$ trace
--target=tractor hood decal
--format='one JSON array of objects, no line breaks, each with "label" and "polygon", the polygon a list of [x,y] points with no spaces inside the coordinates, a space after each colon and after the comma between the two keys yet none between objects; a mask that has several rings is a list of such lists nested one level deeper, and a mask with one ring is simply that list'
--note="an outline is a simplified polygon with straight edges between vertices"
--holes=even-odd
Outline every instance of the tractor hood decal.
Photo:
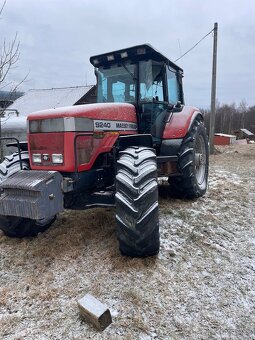
[{"label": "tractor hood decal", "polygon": [[133,130],[137,131],[137,124],[133,122],[120,121],[112,120],[94,120],[94,130],[113,131],[122,131],[129,130],[127,131]]}]

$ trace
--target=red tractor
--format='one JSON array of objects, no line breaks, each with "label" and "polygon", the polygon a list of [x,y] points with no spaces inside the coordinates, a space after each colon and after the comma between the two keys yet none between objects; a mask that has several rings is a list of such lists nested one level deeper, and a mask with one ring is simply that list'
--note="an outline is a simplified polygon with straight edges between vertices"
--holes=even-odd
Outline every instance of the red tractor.
[{"label": "red tractor", "polygon": [[56,220],[56,215],[64,209],[85,209],[93,207],[103,207],[116,206],[117,235],[121,254],[141,257],[157,254],[159,250],[158,177],[168,177],[170,188],[181,196],[192,198],[200,197],[206,192],[208,176],[208,141],[202,115],[197,108],[184,105],[182,84],[183,70],[149,45],[145,44],[91,57],[90,62],[94,66],[97,79],[97,103],[91,104],[53,109],[33,113],[28,116],[28,143],[15,142],[8,145],[18,146],[18,152],[6,157],[0,165],[0,227],[6,235],[14,237],[34,236],[48,228]]}]

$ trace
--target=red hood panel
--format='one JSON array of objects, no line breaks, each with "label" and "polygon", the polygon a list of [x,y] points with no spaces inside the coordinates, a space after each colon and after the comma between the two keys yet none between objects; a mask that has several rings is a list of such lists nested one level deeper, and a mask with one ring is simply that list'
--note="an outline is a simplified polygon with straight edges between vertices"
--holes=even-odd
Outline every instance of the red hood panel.
[{"label": "red hood panel", "polygon": [[95,119],[109,120],[107,119],[125,121],[136,122],[136,113],[135,106],[131,104],[123,103],[97,103],[95,104],[90,104],[65,107],[40,111],[35,112],[28,115],[28,120],[38,120],[50,118],[71,117],[77,117],[81,118],[83,117]]}]

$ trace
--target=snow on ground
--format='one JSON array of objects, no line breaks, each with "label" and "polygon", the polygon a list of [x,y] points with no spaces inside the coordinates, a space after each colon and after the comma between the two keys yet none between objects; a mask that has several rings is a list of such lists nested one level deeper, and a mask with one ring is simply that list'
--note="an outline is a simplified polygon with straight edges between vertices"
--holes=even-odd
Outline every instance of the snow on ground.
[{"label": "snow on ground", "polygon": [[[119,255],[115,232],[114,209],[97,209],[79,212],[65,211],[50,229],[36,238],[17,240],[0,235],[0,338],[5,339],[197,339],[255,339],[255,233],[254,229],[255,177],[255,145],[220,148],[220,153],[211,157],[209,190],[205,196],[195,201],[180,200],[166,197],[160,199],[161,250],[157,257],[142,259],[132,259]],[[89,292],[108,305],[113,315],[113,323],[103,332],[99,332],[79,318],[77,300]]]}]

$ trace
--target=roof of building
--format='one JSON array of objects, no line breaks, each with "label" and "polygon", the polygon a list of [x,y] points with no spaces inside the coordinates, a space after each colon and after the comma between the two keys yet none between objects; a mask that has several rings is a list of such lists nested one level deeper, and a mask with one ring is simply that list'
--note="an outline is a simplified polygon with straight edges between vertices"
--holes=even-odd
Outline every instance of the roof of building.
[{"label": "roof of building", "polygon": [[[5,113],[5,118],[1,118],[2,130],[8,131],[12,131],[23,130],[26,128],[26,119],[27,115],[33,112],[66,106],[70,106],[74,105],[92,89],[95,85],[91,85],[87,86],[81,86],[61,88],[41,89],[30,90],[20,97],[11,105],[7,109]],[[17,110],[19,114],[18,118],[16,114]],[[15,110],[12,114],[11,110]]]},{"label": "roof of building", "polygon": [[249,136],[254,136],[254,134],[250,131],[247,129],[243,129],[245,128],[239,130],[242,131],[244,135]]},{"label": "roof of building", "polygon": [[18,91],[13,91],[15,92],[10,91],[6,91],[0,90],[0,101],[13,101],[18,98],[24,94],[24,92]]},{"label": "roof of building", "polygon": [[26,116],[31,113],[36,111],[61,107],[66,106],[70,106],[74,105],[86,94],[92,89],[94,85],[90,85],[86,86],[81,86],[61,88],[42,89],[38,89],[30,90],[22,96],[16,100],[13,104],[8,107],[8,110],[13,109],[18,110],[20,116]]},{"label": "roof of building", "polygon": [[215,136],[217,136],[229,138],[237,138],[235,137],[237,136],[228,134],[220,133],[215,133]]}]

